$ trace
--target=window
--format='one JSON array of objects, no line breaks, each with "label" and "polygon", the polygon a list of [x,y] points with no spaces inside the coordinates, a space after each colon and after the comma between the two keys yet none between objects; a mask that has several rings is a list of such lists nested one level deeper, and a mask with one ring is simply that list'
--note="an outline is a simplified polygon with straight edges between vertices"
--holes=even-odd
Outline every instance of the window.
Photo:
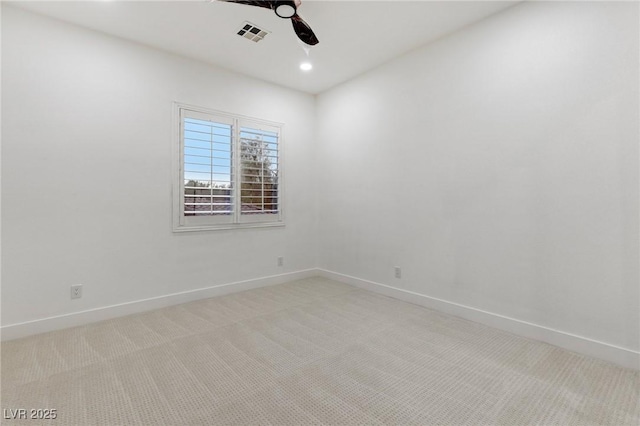
[{"label": "window", "polygon": [[178,175],[174,183],[174,231],[186,231],[241,227],[282,225],[281,160],[281,125],[264,121],[182,105],[176,105],[179,127],[176,154]]}]

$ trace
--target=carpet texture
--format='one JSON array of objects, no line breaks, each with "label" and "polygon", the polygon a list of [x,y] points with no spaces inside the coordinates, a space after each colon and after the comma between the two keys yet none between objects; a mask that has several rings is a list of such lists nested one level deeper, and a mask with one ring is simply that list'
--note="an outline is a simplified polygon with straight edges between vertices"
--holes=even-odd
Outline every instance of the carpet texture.
[{"label": "carpet texture", "polygon": [[[292,425],[322,424],[341,425],[532,425],[638,425],[640,421],[640,373],[464,320],[321,278],[313,278],[165,308],[146,313],[1,343],[1,403],[3,410],[28,409],[56,409],[57,419],[43,424],[107,425],[204,424],[244,425],[255,424]],[[20,424],[34,421],[3,420],[3,424]]]}]

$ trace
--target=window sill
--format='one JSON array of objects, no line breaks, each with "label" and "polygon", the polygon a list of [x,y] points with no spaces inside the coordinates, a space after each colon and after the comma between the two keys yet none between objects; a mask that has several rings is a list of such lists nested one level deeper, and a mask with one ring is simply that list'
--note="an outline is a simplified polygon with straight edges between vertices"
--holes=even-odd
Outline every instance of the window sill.
[{"label": "window sill", "polygon": [[271,228],[277,228],[285,226],[284,222],[255,222],[253,223],[225,224],[215,225],[209,225],[173,227],[173,232],[176,233],[192,232],[215,231],[223,230],[244,229]]}]

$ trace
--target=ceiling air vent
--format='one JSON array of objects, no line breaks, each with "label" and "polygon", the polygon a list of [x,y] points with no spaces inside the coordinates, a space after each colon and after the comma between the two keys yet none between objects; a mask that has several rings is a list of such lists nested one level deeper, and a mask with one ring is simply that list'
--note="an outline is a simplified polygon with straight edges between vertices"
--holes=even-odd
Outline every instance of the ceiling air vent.
[{"label": "ceiling air vent", "polygon": [[246,21],[241,27],[237,33],[238,35],[254,42],[258,42],[262,40],[265,36],[269,34],[269,32],[265,30],[260,28],[253,24]]}]

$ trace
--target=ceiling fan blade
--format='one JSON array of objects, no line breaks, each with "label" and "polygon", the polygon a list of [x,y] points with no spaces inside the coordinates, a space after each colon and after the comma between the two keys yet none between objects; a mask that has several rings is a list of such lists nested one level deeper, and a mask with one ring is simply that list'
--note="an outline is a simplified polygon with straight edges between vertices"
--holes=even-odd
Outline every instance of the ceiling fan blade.
[{"label": "ceiling fan blade", "polygon": [[312,30],[310,26],[297,14],[290,18],[295,32],[300,40],[309,45],[315,45],[319,43],[319,41]]},{"label": "ceiling fan blade", "polygon": [[270,1],[264,0],[266,1],[256,0],[217,0],[220,1],[227,2],[231,3],[244,4],[244,5],[260,7],[269,9],[273,9],[275,4],[275,1]]}]

